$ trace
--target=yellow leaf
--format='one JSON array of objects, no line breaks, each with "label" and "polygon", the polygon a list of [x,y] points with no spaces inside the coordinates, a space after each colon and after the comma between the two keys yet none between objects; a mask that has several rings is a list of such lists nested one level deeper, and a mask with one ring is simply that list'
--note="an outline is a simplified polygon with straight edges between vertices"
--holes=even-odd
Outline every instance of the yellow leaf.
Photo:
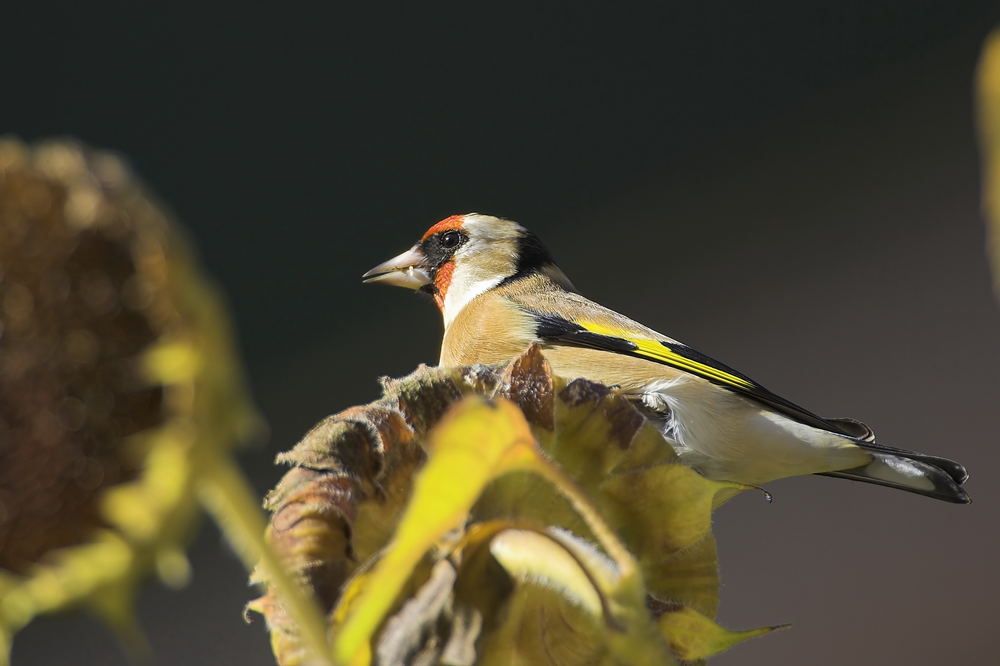
[{"label": "yellow leaf", "polygon": [[517,407],[503,399],[491,404],[481,398],[469,398],[452,409],[430,436],[430,458],[415,482],[412,496],[394,536],[360,592],[334,642],[335,657],[345,664],[365,664],[370,662],[370,640],[415,566],[439,538],[463,523],[469,510],[492,477],[536,457],[531,431]]},{"label": "yellow leaf", "polygon": [[988,224],[988,252],[993,264],[994,283],[996,294],[1000,297],[1000,29],[990,35],[984,47],[978,68],[977,84],[978,92],[978,120],[980,140],[980,147],[983,157],[983,204]]}]

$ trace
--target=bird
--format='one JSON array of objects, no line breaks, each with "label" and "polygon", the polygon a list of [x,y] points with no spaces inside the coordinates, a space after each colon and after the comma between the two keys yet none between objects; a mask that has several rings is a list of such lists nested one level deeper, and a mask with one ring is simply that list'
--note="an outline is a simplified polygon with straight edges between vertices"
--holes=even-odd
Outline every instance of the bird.
[{"label": "bird", "polygon": [[444,327],[439,364],[445,367],[503,363],[519,355],[532,344],[539,345],[554,374],[566,378],[583,378],[607,385],[631,398],[673,443],[680,461],[710,479],[757,486],[785,477],[818,474],[876,484],[954,503],[971,502],[963,486],[969,475],[962,465],[946,458],[910,451],[878,442],[869,426],[850,418],[823,418],[772,392],[748,376],[680,342],[582,296],[535,234],[512,220],[484,214],[472,213],[450,216],[432,225],[411,248],[363,274],[362,281],[404,287],[430,294],[443,316]]}]

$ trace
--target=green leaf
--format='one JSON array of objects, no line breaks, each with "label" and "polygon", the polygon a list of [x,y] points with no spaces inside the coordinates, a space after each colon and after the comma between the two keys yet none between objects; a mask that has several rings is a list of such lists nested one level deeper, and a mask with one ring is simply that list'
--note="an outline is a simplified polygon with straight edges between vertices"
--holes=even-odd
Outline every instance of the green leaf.
[{"label": "green leaf", "polygon": [[659,619],[659,626],[667,638],[674,653],[681,659],[687,661],[704,659],[724,651],[745,640],[762,635],[783,627],[779,626],[767,627],[745,631],[732,631],[725,629],[692,608],[678,606],[662,614]]}]

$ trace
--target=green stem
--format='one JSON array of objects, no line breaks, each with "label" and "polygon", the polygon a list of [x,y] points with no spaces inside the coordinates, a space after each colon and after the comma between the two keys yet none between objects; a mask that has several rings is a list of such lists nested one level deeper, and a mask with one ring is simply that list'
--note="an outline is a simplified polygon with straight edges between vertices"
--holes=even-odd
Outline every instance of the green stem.
[{"label": "green stem", "polygon": [[216,455],[206,455],[199,477],[199,492],[202,502],[239,554],[248,570],[259,566],[271,587],[276,590],[281,603],[297,627],[302,644],[319,664],[332,666],[331,649],[327,637],[323,615],[313,599],[287,572],[279,559],[264,539],[265,523],[254,495],[246,481],[233,462]]}]

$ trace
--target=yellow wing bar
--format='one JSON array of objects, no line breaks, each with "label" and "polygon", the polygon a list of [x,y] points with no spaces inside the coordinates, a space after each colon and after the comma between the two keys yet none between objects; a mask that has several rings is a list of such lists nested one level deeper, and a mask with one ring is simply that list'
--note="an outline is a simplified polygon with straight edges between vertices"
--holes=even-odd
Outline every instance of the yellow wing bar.
[{"label": "yellow wing bar", "polygon": [[[684,354],[679,353],[667,343],[662,341],[632,336],[615,329],[590,322],[576,322],[586,331],[599,335],[622,339],[634,345],[633,354],[675,367],[708,379],[745,390],[756,388],[755,383],[726,369],[706,363],[709,359],[679,344],[675,347],[684,350]],[[699,360],[696,356],[704,360]]]},{"label": "yellow wing bar", "polygon": [[633,335],[623,329],[587,321],[574,322],[555,314],[533,312],[536,322],[536,333],[542,340],[586,347],[642,358],[673,367],[700,377],[765,404],[805,424],[851,437],[857,437],[857,425],[846,428],[839,422],[831,422],[771,392],[748,377],[709,357],[680,343]]}]

